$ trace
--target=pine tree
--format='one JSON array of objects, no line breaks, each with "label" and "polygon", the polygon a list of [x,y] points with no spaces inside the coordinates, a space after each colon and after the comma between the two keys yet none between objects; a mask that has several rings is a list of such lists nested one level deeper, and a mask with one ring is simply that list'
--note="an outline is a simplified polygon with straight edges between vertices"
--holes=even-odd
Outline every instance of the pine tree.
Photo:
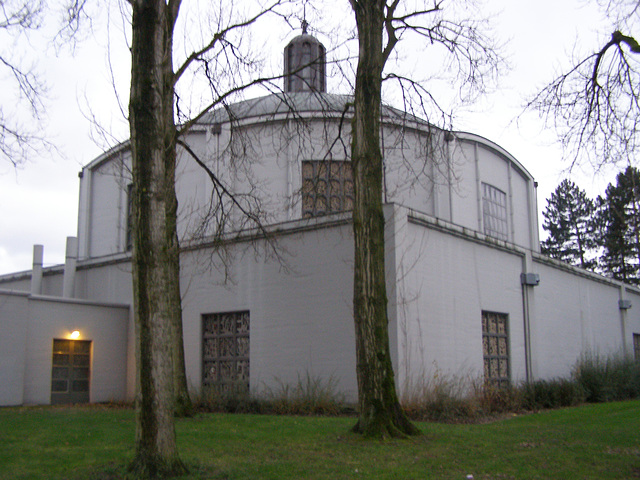
[{"label": "pine tree", "polygon": [[640,285],[640,220],[639,216],[640,204],[640,171],[633,167],[628,167],[625,171],[618,174],[616,180],[616,185],[610,184],[606,190],[606,197],[600,200],[601,206],[600,217],[604,228],[601,240],[603,251],[601,261],[604,271],[616,279],[635,285]]},{"label": "pine tree", "polygon": [[551,257],[582,268],[593,270],[596,266],[596,261],[593,257],[594,251],[597,246],[596,226],[596,206],[593,200],[571,180],[566,179],[561,182],[548,200],[543,216],[543,227],[549,234],[548,238],[541,243],[542,252]]}]

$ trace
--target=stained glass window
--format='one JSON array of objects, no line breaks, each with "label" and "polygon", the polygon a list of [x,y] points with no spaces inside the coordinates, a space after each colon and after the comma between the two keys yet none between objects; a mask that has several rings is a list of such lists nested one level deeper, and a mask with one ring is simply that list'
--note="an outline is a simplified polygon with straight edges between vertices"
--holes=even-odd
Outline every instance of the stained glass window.
[{"label": "stained glass window", "polygon": [[234,393],[245,393],[249,391],[249,345],[250,316],[249,311],[218,313],[203,315],[203,341],[202,346],[203,366],[202,381],[204,387],[210,387],[223,394]]},{"label": "stained glass window", "polygon": [[508,315],[499,313],[484,311],[482,314],[482,334],[484,365],[484,375],[485,381],[497,386],[508,386],[510,381],[509,363],[508,326]]},{"label": "stained glass window", "polygon": [[352,210],[353,206],[353,187],[352,172],[350,162],[340,161],[326,160],[328,161],[302,161],[302,218],[321,216],[326,214]]}]

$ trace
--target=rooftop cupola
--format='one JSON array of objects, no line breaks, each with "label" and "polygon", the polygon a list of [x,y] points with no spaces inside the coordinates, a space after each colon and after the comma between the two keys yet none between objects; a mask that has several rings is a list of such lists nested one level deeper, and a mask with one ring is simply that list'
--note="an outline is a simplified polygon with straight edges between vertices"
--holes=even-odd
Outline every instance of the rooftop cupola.
[{"label": "rooftop cupola", "polygon": [[284,53],[284,92],[326,92],[326,75],[325,71],[326,59],[326,54],[325,47],[313,36],[307,33],[308,22],[302,21],[302,34],[293,38],[285,48]]}]

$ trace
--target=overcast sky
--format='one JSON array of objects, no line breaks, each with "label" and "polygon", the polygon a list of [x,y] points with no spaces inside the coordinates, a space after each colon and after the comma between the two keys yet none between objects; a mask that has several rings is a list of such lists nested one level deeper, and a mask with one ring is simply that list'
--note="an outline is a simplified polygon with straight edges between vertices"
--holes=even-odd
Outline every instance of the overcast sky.
[{"label": "overcast sky", "polygon": [[[103,30],[78,45],[74,56],[65,49],[57,54],[42,38],[31,39],[29,44],[19,43],[12,47],[34,61],[49,86],[46,133],[59,149],[58,153],[36,155],[22,168],[15,170],[12,166],[0,163],[0,274],[31,269],[33,244],[44,244],[44,265],[64,263],[65,237],[76,235],[79,185],[78,171],[100,153],[106,144],[96,145],[90,122],[86,117],[95,113],[106,128],[121,139],[126,138],[127,127],[114,96],[108,65],[120,74],[117,79],[125,108],[128,77],[128,54],[118,22],[112,20],[109,32]],[[603,15],[592,2],[577,0],[540,0],[533,2],[506,0],[488,0],[488,6],[496,13],[494,20],[496,33],[505,41],[512,70],[501,79],[499,91],[485,99],[475,107],[475,112],[464,115],[456,128],[481,135],[499,144],[517,158],[539,183],[538,196],[539,212],[545,208],[546,199],[566,174],[561,152],[551,132],[546,131],[534,115],[528,115],[519,123],[514,122],[525,99],[569,62],[575,44],[584,52],[595,50],[610,33]],[[615,177],[611,171],[595,176],[590,172],[573,171],[569,176],[594,197]],[[276,62],[281,61],[281,50],[289,39],[299,33],[283,31],[279,36],[280,50],[273,53]],[[5,106],[11,103],[10,92],[3,87],[0,99]],[[111,39],[111,56],[106,48]],[[0,76],[0,82],[8,82],[6,76]]]}]

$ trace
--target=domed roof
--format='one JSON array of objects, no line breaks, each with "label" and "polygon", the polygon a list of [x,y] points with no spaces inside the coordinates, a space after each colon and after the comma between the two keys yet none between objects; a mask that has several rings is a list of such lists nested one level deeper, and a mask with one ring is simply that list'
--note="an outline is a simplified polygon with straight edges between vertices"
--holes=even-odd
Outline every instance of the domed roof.
[{"label": "domed roof", "polygon": [[294,38],[290,41],[285,49],[292,45],[301,44],[306,42],[310,44],[315,44],[324,47],[318,39],[312,35],[308,34],[308,23],[305,19],[302,22],[302,33]]},{"label": "domed roof", "polygon": [[314,36],[307,33],[303,33],[293,38],[288,44],[286,48],[290,47],[289,46],[306,43],[318,45],[322,45],[322,43]]},{"label": "domed roof", "polygon": [[[353,96],[349,95],[314,92],[281,92],[242,101],[217,109],[204,116],[198,123],[203,124],[225,123],[232,121],[256,119],[260,117],[260,121],[266,121],[278,116],[290,117],[301,116],[330,117],[337,118],[345,112],[347,118],[351,118],[353,111]],[[407,112],[388,106],[382,106],[382,117],[397,124],[408,123],[419,124],[425,127],[429,125],[426,121]]]}]

